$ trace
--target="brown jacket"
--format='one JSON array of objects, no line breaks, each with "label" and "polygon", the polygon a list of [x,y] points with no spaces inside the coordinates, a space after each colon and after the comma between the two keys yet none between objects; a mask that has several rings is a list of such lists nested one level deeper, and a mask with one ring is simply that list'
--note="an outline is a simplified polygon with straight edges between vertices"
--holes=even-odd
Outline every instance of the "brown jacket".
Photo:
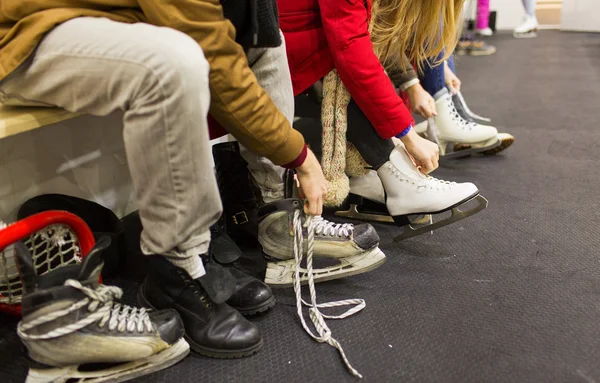
[{"label": "brown jacket", "polygon": [[395,68],[386,70],[390,79],[396,88],[402,88],[404,84],[410,83],[412,81],[418,81],[418,76],[409,60],[406,55],[403,54],[402,57],[403,62],[400,66],[396,66]]},{"label": "brown jacket", "polygon": [[248,65],[243,49],[234,41],[235,31],[231,23],[223,17],[220,0],[0,0],[0,81],[14,70],[30,56],[44,35],[59,24],[76,17],[105,17],[119,22],[130,23],[141,22],[173,28],[194,38],[202,48],[210,66],[211,115],[246,147],[255,153],[266,157],[280,165],[295,161],[303,153],[304,143],[302,135],[293,129],[284,116],[280,113],[267,94],[258,84]]}]

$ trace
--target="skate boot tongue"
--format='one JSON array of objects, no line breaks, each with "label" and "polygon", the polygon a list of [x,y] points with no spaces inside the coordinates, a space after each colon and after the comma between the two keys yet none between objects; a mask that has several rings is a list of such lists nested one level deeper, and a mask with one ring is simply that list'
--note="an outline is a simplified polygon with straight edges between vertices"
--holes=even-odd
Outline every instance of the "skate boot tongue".
[{"label": "skate boot tongue", "polygon": [[217,304],[225,303],[236,291],[236,280],[229,270],[215,263],[207,263],[205,266],[206,274],[196,280],[202,287],[213,302]]},{"label": "skate boot tongue", "polygon": [[436,93],[435,94],[433,97],[434,97],[435,101],[437,101],[443,98],[447,98],[449,94],[448,88],[444,87]]},{"label": "skate boot tongue", "polygon": [[111,245],[111,239],[107,235],[99,239],[94,247],[84,259],[82,263],[79,267],[79,273],[76,279],[80,281],[84,285],[94,288],[98,286],[100,274],[104,265],[103,252]]},{"label": "skate boot tongue", "polygon": [[237,245],[229,236],[226,232],[225,221],[223,214],[220,219],[214,225],[210,227],[211,235],[211,247],[209,251],[210,258],[215,260],[221,264],[231,264],[238,260],[243,255],[240,249]]},{"label": "skate boot tongue", "polygon": [[66,280],[71,279],[78,280],[84,285],[93,288],[98,287],[101,270],[104,264],[102,256],[102,252],[109,247],[111,241],[109,237],[101,237],[94,247],[79,265],[71,265],[59,267],[41,276],[37,275],[32,263],[31,254],[24,245],[18,245],[17,253],[17,257],[19,264],[19,268],[25,291],[29,293],[37,289],[45,289],[53,287],[62,286]]}]

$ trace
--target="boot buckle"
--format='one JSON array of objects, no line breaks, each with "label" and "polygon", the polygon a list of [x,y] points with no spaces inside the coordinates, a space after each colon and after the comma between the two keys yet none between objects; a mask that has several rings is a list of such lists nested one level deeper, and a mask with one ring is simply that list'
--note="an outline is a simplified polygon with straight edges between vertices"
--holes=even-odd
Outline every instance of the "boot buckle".
[{"label": "boot buckle", "polygon": [[237,225],[241,225],[246,223],[250,221],[249,220],[245,211],[241,211],[233,215],[233,222]]}]

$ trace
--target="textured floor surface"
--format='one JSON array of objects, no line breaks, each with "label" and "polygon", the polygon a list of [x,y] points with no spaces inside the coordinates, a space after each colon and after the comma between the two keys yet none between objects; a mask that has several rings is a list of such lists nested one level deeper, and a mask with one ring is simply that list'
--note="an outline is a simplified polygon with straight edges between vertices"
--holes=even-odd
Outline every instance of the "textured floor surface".
[{"label": "textured floor surface", "polygon": [[[600,196],[600,175],[597,150],[600,144],[600,34],[569,34],[543,30],[538,39],[516,40],[504,34],[493,39],[499,51],[492,57],[460,57],[457,63],[464,94],[473,111],[491,117],[500,130],[515,134],[518,142],[505,153],[492,157],[466,159],[446,165],[434,174],[443,179],[475,182],[490,202],[489,209],[459,223],[399,244],[392,241],[396,228],[377,225],[388,262],[371,273],[318,286],[319,301],[359,297],[367,300],[367,309],[350,319],[329,322],[335,338],[342,343],[352,364],[371,382],[600,382]],[[256,320],[264,335],[265,347],[257,356],[242,360],[213,360],[192,355],[173,368],[139,379],[144,382],[326,382],[357,381],[347,373],[336,350],[312,340],[303,331],[296,317],[292,290],[278,290],[278,304],[271,313]],[[14,329],[16,322],[5,317],[0,318],[0,382],[23,382],[27,370]],[[124,286],[131,296],[135,286]]]}]

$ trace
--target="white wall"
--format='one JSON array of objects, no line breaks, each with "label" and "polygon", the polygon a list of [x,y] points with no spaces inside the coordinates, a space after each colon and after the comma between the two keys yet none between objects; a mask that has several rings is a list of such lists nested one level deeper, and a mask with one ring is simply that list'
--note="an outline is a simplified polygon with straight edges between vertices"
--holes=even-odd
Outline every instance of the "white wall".
[{"label": "white wall", "polygon": [[[500,30],[512,30],[522,22],[525,14],[521,1],[522,0],[490,0],[490,11],[497,11],[496,29]],[[472,19],[476,19],[476,10],[477,0],[467,0],[465,3],[465,14]]]},{"label": "white wall", "polygon": [[[112,210],[120,217],[136,209],[134,195],[125,155],[122,137],[122,114],[118,113],[104,118],[83,116],[23,133],[0,140],[0,221],[10,222],[14,221],[18,207],[28,199],[41,194],[56,193],[71,195],[94,201]],[[212,140],[212,144],[229,140],[227,136],[217,140]]]},{"label": "white wall", "polygon": [[497,11],[497,15],[496,28],[499,30],[511,30],[518,26],[523,20],[525,13],[522,5],[521,0],[490,0],[490,9],[493,11]]},{"label": "white wall", "polygon": [[600,0],[563,0],[562,12],[561,29],[563,30],[586,31],[591,31],[600,32]]}]

